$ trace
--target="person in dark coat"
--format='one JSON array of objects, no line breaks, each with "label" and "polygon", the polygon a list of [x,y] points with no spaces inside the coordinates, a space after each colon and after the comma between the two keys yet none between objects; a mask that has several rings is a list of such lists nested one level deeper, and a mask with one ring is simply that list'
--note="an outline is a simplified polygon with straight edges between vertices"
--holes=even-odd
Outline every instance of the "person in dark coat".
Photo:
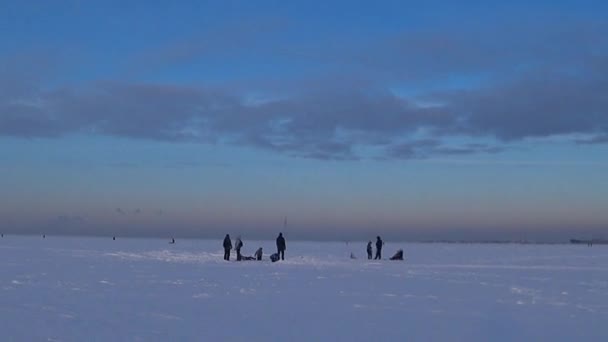
[{"label": "person in dark coat", "polygon": [[374,260],[378,260],[381,259],[381,251],[384,244],[385,243],[381,240],[380,236],[377,236],[376,247],[376,254]]},{"label": "person in dark coat", "polygon": [[224,254],[224,260],[229,261],[230,257],[230,252],[232,248],[232,243],[229,234],[226,234],[226,236],[223,242]]},{"label": "person in dark coat", "polygon": [[372,258],[372,242],[370,241],[368,241],[367,248],[366,248],[368,259],[371,260]]},{"label": "person in dark coat", "polygon": [[261,246],[255,253],[254,255],[256,259],[256,260],[261,261],[263,256],[263,250]]},{"label": "person in dark coat", "polygon": [[281,258],[281,260],[284,260],[284,253],[286,249],[286,243],[282,233],[279,233],[279,235],[276,240],[277,250]]},{"label": "person in dark coat", "polygon": [[235,244],[235,248],[237,255],[237,261],[241,261],[242,260],[241,249],[243,246],[243,245],[242,241],[240,237],[241,236],[237,237]]}]

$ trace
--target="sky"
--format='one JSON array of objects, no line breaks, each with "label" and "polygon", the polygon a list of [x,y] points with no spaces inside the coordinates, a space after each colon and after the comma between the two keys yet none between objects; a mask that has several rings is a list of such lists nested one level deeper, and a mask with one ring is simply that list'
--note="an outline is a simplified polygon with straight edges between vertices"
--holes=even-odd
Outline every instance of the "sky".
[{"label": "sky", "polygon": [[274,238],[280,230],[290,239],[356,241],[381,235],[389,240],[506,240],[565,241],[570,238],[608,238],[608,4],[604,1],[352,1],[2,1],[0,7],[0,230],[6,233],[186,237],[220,238],[226,233],[257,239]]}]

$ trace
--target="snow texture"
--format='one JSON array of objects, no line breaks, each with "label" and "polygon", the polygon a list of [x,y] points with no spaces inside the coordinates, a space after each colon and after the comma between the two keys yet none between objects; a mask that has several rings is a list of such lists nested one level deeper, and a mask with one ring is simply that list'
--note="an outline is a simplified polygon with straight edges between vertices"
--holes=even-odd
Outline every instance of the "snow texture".
[{"label": "snow texture", "polygon": [[[608,246],[439,244],[386,244],[382,261],[368,261],[365,257],[365,243],[326,243],[289,241],[285,262],[270,263],[268,256],[275,250],[273,241],[258,242],[245,240],[244,255],[251,255],[259,246],[264,247],[264,261],[222,261],[221,241],[177,240],[175,245],[159,239],[92,238],[4,236],[0,241],[0,333],[4,341],[372,341],[608,341]],[[400,247],[405,251],[405,261],[386,261]],[[351,252],[359,259],[350,259]]]}]

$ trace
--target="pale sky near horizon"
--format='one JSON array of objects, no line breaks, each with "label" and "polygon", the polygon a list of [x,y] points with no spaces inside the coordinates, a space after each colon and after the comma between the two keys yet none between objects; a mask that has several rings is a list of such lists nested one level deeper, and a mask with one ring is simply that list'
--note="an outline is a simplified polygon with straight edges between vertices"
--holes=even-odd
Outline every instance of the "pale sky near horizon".
[{"label": "pale sky near horizon", "polygon": [[128,1],[0,1],[0,230],[9,233],[66,233],[75,234],[220,237],[227,233],[253,238],[273,238],[287,220],[286,236],[291,238],[352,240],[372,238],[379,233],[390,239],[519,239],[561,241],[570,238],[608,238],[608,20],[608,3],[598,1],[512,1],[427,1],[423,3],[403,1]]}]

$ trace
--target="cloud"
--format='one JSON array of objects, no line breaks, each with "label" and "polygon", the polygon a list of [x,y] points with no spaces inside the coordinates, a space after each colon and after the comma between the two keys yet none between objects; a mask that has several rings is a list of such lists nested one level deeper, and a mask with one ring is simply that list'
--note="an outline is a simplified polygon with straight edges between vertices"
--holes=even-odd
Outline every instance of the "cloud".
[{"label": "cloud", "polygon": [[[407,31],[375,42],[352,42],[342,51],[327,50],[315,61],[320,67],[343,62],[342,72],[351,73],[351,77],[302,78],[288,81],[283,91],[268,91],[268,96],[251,102],[249,94],[256,92],[255,84],[249,84],[248,89],[146,82],[104,81],[81,82],[76,86],[50,86],[31,75],[20,81],[19,72],[0,71],[0,89],[12,90],[0,94],[0,136],[53,138],[78,133],[163,141],[247,146],[289,156],[325,160],[355,160],[363,158],[399,159],[501,152],[514,142],[557,135],[580,134],[596,137],[576,142],[580,144],[604,143],[608,130],[608,45],[602,33],[608,33],[605,25],[596,23],[582,24],[578,22],[568,26],[531,24],[517,26],[509,25],[483,30],[466,27],[452,29]],[[176,54],[158,54],[163,63],[180,63],[204,57],[207,50],[199,48]],[[460,87],[442,85],[427,88],[416,85],[455,77],[460,80]],[[416,89],[415,95],[404,95],[395,90],[401,86]],[[251,34],[275,34],[276,28],[271,25]],[[239,29],[234,32],[235,44],[249,36]],[[259,53],[272,51],[273,47],[260,43]],[[458,136],[468,143],[451,143]],[[481,74],[483,81],[471,82]]]},{"label": "cloud", "polygon": [[176,67],[182,67],[212,58],[228,59],[237,56],[241,58],[254,56],[261,49],[268,49],[268,43],[281,35],[289,26],[286,20],[280,17],[264,16],[230,23],[229,25],[220,25],[216,27],[209,27],[203,31],[192,32],[173,41],[165,41],[151,48],[145,49],[131,57],[128,64],[129,72],[135,74]]},{"label": "cloud", "polygon": [[367,42],[352,41],[341,52],[335,51],[333,55],[337,64],[344,64],[367,74],[374,73],[390,80],[407,81],[411,84],[433,81],[443,82],[457,78],[465,77],[492,81],[494,77],[507,77],[536,70],[558,70],[564,67],[573,68],[583,67],[586,58],[606,53],[607,43],[605,37],[608,30],[608,25],[601,21],[563,16],[558,19],[548,16],[543,17],[539,15],[532,20],[497,19],[490,24],[477,18],[469,22],[461,21],[457,25],[444,23],[439,25],[409,29],[379,37]]},{"label": "cloud", "polygon": [[577,139],[576,142],[577,144],[584,145],[606,144],[608,144],[608,134],[603,134],[601,135],[597,135],[589,138],[583,139]]},{"label": "cloud", "polygon": [[503,140],[515,140],[532,137],[545,137],[564,134],[604,132],[608,131],[608,98],[604,95],[608,93],[608,84],[605,80],[608,73],[608,69],[599,74],[585,73],[574,76],[553,74],[527,77],[507,84],[493,86],[481,89],[454,92],[437,96],[434,100],[445,103],[445,107],[459,117],[460,123],[454,128],[462,133],[472,135],[491,135]]},{"label": "cloud", "polygon": [[400,143],[392,145],[386,148],[388,158],[401,159],[421,159],[428,158],[432,156],[456,156],[476,154],[492,154],[504,151],[502,147],[478,143],[470,143],[459,145],[452,144],[448,146],[439,140],[429,139]]},{"label": "cloud", "polygon": [[[401,158],[409,156],[500,152],[499,146],[453,146],[445,145],[453,135],[474,138],[494,138],[504,142],[518,141],[528,138],[577,133],[602,135],[608,133],[608,86],[601,76],[572,77],[551,75],[543,77],[521,79],[511,83],[476,89],[427,94],[424,98],[437,104],[432,106],[417,104],[417,99],[407,99],[396,95],[386,89],[351,89],[348,85],[294,95],[288,98],[252,104],[232,93],[210,88],[147,84],[101,83],[80,90],[66,89],[37,92],[31,99],[0,104],[0,134],[24,137],[57,137],[73,133],[95,134],[162,141],[235,144],[264,149],[291,156],[329,160],[352,160],[366,156],[359,151],[371,147],[385,146],[390,152],[386,155]],[[420,131],[440,144],[442,140],[445,146],[425,147],[408,144]]]}]

